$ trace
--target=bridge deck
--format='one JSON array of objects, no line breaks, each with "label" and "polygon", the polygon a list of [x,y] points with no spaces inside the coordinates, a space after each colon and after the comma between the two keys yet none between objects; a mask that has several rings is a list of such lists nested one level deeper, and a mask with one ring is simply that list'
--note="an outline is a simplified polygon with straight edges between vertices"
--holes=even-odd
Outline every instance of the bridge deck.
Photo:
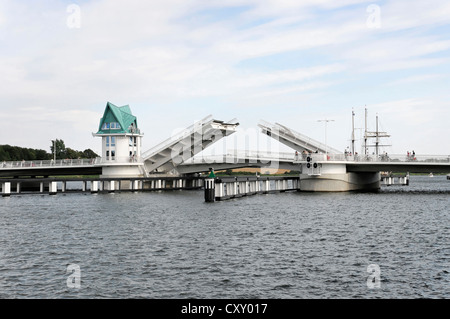
[{"label": "bridge deck", "polygon": [[[450,156],[434,155],[426,155],[416,156],[413,158],[402,155],[385,155],[377,156],[373,155],[365,156],[347,156],[343,154],[328,154],[328,157],[324,154],[311,154],[309,156],[311,161],[319,163],[338,163],[345,164],[347,168],[347,172],[384,172],[386,171],[398,173],[446,173],[450,172]],[[299,164],[307,162],[307,156],[302,155],[294,162]]]},{"label": "bridge deck", "polygon": [[269,136],[286,145],[300,152],[306,151],[311,152],[317,151],[321,153],[334,153],[339,154],[339,151],[330,147],[307,136],[285,126],[278,123],[273,124],[265,121],[261,120],[258,125],[261,129],[262,133]]},{"label": "bridge deck", "polygon": [[49,160],[23,161],[11,161],[7,162],[5,161],[0,163],[0,177],[21,176],[50,176],[73,175],[99,175],[102,171],[100,158],[96,158],[94,159],[75,159],[55,160],[57,161]]},{"label": "bridge deck", "polygon": [[236,132],[236,127],[240,124],[236,123],[226,123],[212,118],[212,116],[208,116],[185,129],[181,132],[160,143],[151,149],[143,153],[141,156],[144,161],[146,174],[156,171],[161,172],[168,172],[214,143],[227,136]]},{"label": "bridge deck", "polygon": [[[439,173],[450,173],[450,156],[430,155],[417,156],[413,159],[402,155],[378,156],[346,156],[342,154],[309,154],[310,161],[325,163],[345,164],[348,172],[382,172]],[[235,151],[228,154],[203,157],[194,157],[177,166],[179,173],[184,174],[208,171],[210,167],[219,170],[247,167],[265,167],[296,170],[300,170],[301,164],[307,163],[307,155],[296,155],[289,153],[280,153],[249,151]],[[24,161],[0,162],[0,177],[41,176],[84,175],[98,175],[102,173],[102,158],[90,159],[63,160],[51,161]],[[141,166],[142,162],[132,163]]]}]

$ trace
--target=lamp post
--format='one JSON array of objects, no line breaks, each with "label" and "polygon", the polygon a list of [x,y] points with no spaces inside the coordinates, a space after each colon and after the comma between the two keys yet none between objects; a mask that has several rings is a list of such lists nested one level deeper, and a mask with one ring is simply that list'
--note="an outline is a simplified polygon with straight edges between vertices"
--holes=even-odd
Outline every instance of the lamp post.
[{"label": "lamp post", "polygon": [[56,163],[56,138],[55,140],[51,140],[52,143],[53,141],[53,145],[54,149],[53,151],[54,155],[54,158],[53,158]]},{"label": "lamp post", "polygon": [[328,122],[334,122],[334,120],[326,119],[322,120],[318,120],[318,122],[325,122],[325,150],[326,156],[328,155],[328,151],[327,148],[328,150],[327,141],[327,126]]}]

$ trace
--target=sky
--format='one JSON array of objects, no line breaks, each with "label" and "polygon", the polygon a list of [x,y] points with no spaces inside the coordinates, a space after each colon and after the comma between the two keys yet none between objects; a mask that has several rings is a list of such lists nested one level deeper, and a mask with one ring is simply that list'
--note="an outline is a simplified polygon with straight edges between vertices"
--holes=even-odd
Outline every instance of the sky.
[{"label": "sky", "polygon": [[213,152],[219,153],[235,148],[256,150],[291,151],[260,133],[257,125],[260,120],[279,123],[339,150],[350,146],[352,114],[354,109],[358,149],[364,126],[364,114],[367,107],[369,129],[374,131],[377,114],[381,130],[392,136],[384,141],[388,154],[403,154],[414,149],[416,154],[450,155],[450,2],[446,0],[421,1],[309,0],[175,0],[155,1],[120,0],[46,1],[0,0],[0,143],[50,151],[51,139],[63,139],[66,146],[78,150],[90,148],[100,154],[100,139],[91,135],[96,132],[107,101],[119,106],[129,105],[143,134],[143,150],[149,149],[180,130],[211,114],[216,119],[226,121],[237,119],[240,125],[237,133],[217,143]]}]

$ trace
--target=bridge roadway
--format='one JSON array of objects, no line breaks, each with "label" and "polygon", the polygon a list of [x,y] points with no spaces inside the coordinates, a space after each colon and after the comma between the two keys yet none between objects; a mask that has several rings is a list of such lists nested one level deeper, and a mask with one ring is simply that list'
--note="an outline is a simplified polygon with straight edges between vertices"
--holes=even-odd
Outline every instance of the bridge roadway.
[{"label": "bridge roadway", "polygon": [[41,176],[58,176],[81,175],[99,175],[102,173],[101,158],[95,159],[73,159],[63,160],[21,161],[0,162],[0,177],[19,177],[28,176],[32,177]]},{"label": "bridge roadway", "polygon": [[149,176],[153,173],[167,173],[177,168],[180,164],[199,153],[219,140],[236,132],[236,129],[239,124],[236,120],[232,120],[227,123],[214,119],[211,115],[197,122],[175,135],[155,146],[151,149],[141,154],[144,165],[142,166],[145,176]]},{"label": "bridge roadway", "polygon": [[[180,175],[204,172],[208,172],[212,166],[216,171],[230,169],[250,167],[260,167],[277,168],[294,170],[299,169],[299,165],[293,163],[295,157],[293,153],[278,153],[247,151],[233,151],[235,152],[224,155],[193,157],[174,167]],[[95,159],[74,159],[50,161],[22,161],[0,162],[0,177],[24,177],[47,176],[92,175],[102,175],[102,166],[105,164],[111,165],[111,162],[106,162],[99,158]],[[132,163],[134,165],[144,165],[144,159],[140,158]]]},{"label": "bridge roadway", "polygon": [[[414,173],[450,173],[450,156],[431,155],[425,156],[416,156],[415,161],[402,155],[391,155],[387,158],[382,156],[353,157],[342,154],[328,154],[328,160],[325,154],[310,154],[310,161],[325,164],[345,164],[348,172],[375,172]],[[262,167],[295,170],[302,171],[302,165],[307,163],[307,155],[300,155],[296,156],[292,153],[279,153],[248,151],[235,151],[225,155],[194,157],[176,166],[178,174],[186,174],[206,172],[212,167],[216,171],[220,170],[250,167]],[[101,175],[103,162],[100,157],[95,159],[83,159],[48,161],[24,161],[0,162],[0,177],[46,176]]]},{"label": "bridge roadway", "polygon": [[177,171],[181,174],[186,174],[204,172],[208,172],[212,167],[216,171],[231,169],[245,168],[249,167],[297,170],[301,169],[301,167],[298,163],[294,163],[295,159],[295,153],[279,153],[256,151],[232,151],[225,155],[216,155],[210,156],[194,157],[177,166]]},{"label": "bridge roadway", "polygon": [[[328,154],[328,160],[325,154],[310,154],[311,162],[324,163],[345,164],[346,166],[347,172],[356,172],[361,173],[365,172],[370,173],[382,172],[403,173],[450,173],[450,155],[427,155],[415,156],[415,158],[409,158],[405,155],[401,155],[377,156],[373,155],[367,156],[347,156],[343,154]],[[306,157],[302,155],[293,163],[302,164],[307,162]]]}]

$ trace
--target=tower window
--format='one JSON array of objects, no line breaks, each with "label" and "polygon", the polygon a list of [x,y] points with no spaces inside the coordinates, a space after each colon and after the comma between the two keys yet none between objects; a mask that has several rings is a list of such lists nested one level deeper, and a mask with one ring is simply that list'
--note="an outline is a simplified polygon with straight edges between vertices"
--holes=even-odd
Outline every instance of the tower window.
[{"label": "tower window", "polygon": [[117,122],[113,122],[109,123],[104,123],[102,127],[102,130],[109,130],[109,129],[113,130],[117,129],[121,129],[121,127],[119,123]]}]

